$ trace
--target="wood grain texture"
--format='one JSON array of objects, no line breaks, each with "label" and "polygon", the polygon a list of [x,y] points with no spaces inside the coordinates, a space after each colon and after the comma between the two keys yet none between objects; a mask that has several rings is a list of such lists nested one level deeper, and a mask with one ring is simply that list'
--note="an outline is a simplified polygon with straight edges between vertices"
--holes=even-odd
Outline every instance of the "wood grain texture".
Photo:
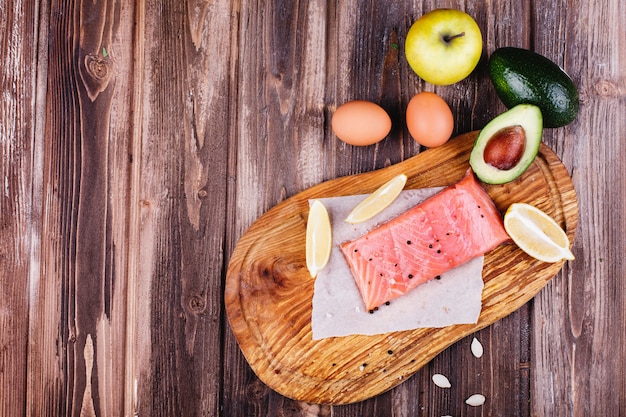
[{"label": "wood grain texture", "polygon": [[[625,181],[626,6],[618,0],[540,0],[472,2],[463,0],[343,1],[226,0],[144,1],[0,1],[0,320],[0,415],[309,416],[434,416],[449,415],[565,416],[626,415],[626,344]],[[530,301],[510,315],[454,343],[399,386],[368,400],[344,406],[323,406],[287,399],[265,385],[248,365],[224,316],[223,297],[227,264],[240,237],[257,218],[282,201],[323,181],[395,165],[423,151],[404,128],[404,108],[417,91],[436,91],[452,106],[456,135],[479,129],[504,109],[493,90],[486,69],[487,56],[497,47],[510,45],[528,48],[544,54],[565,68],[580,89],[580,116],[568,127],[544,130],[544,141],[565,164],[579,197],[580,219],[573,248],[577,259],[567,265]],[[484,55],[473,75],[455,85],[443,87],[426,84],[409,69],[403,54],[404,37],[415,18],[436,7],[460,8],[474,16],[483,31]],[[391,137],[370,148],[354,148],[339,142],[330,129],[330,117],[337,106],[356,97],[381,103],[394,119]],[[450,390],[437,389],[429,378],[439,371],[454,381]],[[473,391],[487,395],[485,406],[471,409],[463,401]],[[485,354],[479,361],[468,352],[472,336],[484,342]]]},{"label": "wood grain texture", "polygon": [[[44,90],[37,93],[44,97],[42,127],[37,138],[42,145],[43,163],[37,175],[42,175],[41,239],[37,248],[42,262],[37,274],[29,283],[33,294],[30,315],[27,413],[32,416],[51,412],[58,415],[109,415],[123,413],[123,384],[126,332],[124,244],[116,240],[126,235],[124,207],[129,206],[126,196],[111,191],[127,168],[124,139],[111,134],[111,111],[116,82],[113,40],[113,29],[120,19],[112,3],[79,2],[70,4],[53,4],[41,10],[49,27],[45,33],[47,67],[40,67],[46,75]],[[114,166],[123,169],[121,174],[114,172]]]},{"label": "wood grain texture", "polygon": [[135,411],[140,415],[165,416],[219,415],[219,386],[222,380],[221,337],[222,271],[226,216],[224,205],[226,198],[229,123],[231,31],[237,25],[232,25],[232,3],[226,2],[192,1],[188,2],[143,3],[145,17],[144,64],[139,75],[145,86],[142,95],[141,169],[139,186],[140,207],[138,275],[136,290],[146,298],[136,305],[137,336],[136,358],[137,403]]},{"label": "wood grain texture", "polygon": [[[386,391],[409,377],[452,343],[508,315],[526,303],[557,273],[563,263],[547,264],[533,260],[513,245],[503,245],[486,255],[483,276],[485,282],[481,314],[477,325],[465,325],[439,329],[426,329],[373,336],[353,336],[313,341],[311,330],[311,302],[313,295],[313,282],[306,269],[304,245],[309,199],[369,193],[401,172],[408,176],[407,189],[450,185],[460,180],[469,167],[468,158],[478,132],[473,132],[452,140],[445,145],[384,169],[328,181],[297,194],[274,207],[256,221],[244,234],[233,252],[226,279],[225,302],[229,321],[242,350],[256,374],[269,386],[288,397],[307,402],[341,404],[362,401]],[[553,217],[573,241],[578,220],[578,208],[574,188],[565,168],[551,151],[544,146],[530,169],[516,181],[500,186],[488,186],[488,192],[502,213],[514,202],[526,202],[540,208]]]},{"label": "wood grain texture", "polygon": [[0,16],[4,26],[0,33],[0,54],[2,58],[0,80],[0,185],[0,277],[0,415],[25,415],[27,393],[27,356],[29,317],[29,275],[36,272],[36,266],[31,265],[37,259],[32,250],[37,246],[38,197],[34,191],[36,182],[33,176],[37,175],[34,138],[35,132],[35,91],[37,46],[36,29],[37,21],[36,11],[32,4],[24,4],[19,1],[6,1],[0,8]]},{"label": "wood grain texture", "polygon": [[[568,129],[550,131],[544,141],[562,153],[564,161],[570,168],[579,193],[581,206],[580,227],[581,238],[573,248],[578,260],[564,270],[535,300],[532,320],[542,325],[533,327],[532,368],[534,392],[538,401],[532,403],[532,413],[539,415],[569,416],[574,415],[626,415],[626,379],[624,375],[626,344],[626,275],[624,227],[626,220],[626,186],[623,163],[626,159],[625,137],[626,57],[626,28],[626,6],[621,2],[585,2],[575,1],[565,10],[546,9],[534,11],[537,27],[555,27],[555,36],[545,37],[537,31],[533,40],[534,46],[563,67],[580,87],[582,103],[580,115]],[[584,43],[586,48],[568,48],[573,43]],[[600,26],[614,30],[599,30]]]}]

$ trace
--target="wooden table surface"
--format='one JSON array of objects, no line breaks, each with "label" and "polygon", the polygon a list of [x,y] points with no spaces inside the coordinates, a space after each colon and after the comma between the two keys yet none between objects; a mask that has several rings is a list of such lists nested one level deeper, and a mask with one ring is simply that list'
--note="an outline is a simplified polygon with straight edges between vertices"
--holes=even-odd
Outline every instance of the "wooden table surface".
[{"label": "wooden table surface", "polygon": [[[0,416],[443,416],[626,416],[626,21],[626,3],[620,0],[362,1],[136,1],[39,1],[5,0],[0,3],[1,106],[0,117]],[[396,388],[360,403],[338,406],[307,404],[284,398],[256,378],[240,351],[224,313],[224,283],[229,258],[240,236],[260,215],[284,199],[325,180],[384,167],[424,151],[409,136],[401,118],[409,98],[419,91],[436,91],[452,106],[457,134],[479,129],[504,109],[487,77],[486,58],[497,46],[524,47],[539,52],[564,67],[580,89],[581,109],[576,121],[564,128],[544,130],[544,142],[558,154],[572,177],[579,200],[579,223],[573,250],[577,260],[568,263],[533,300],[509,316],[457,342]],[[475,17],[483,32],[483,59],[471,77],[453,86],[436,87],[420,80],[408,67],[402,48],[409,25],[426,11],[439,7],[461,8]],[[346,146],[331,133],[330,119],[335,107],[354,98],[379,102],[394,118],[392,134],[378,145],[362,148]],[[434,373],[445,373],[454,385],[448,390],[435,387],[430,378]],[[463,402],[472,393],[485,394],[486,404],[472,409]],[[486,354],[478,361],[469,351],[474,336],[482,342]]]}]

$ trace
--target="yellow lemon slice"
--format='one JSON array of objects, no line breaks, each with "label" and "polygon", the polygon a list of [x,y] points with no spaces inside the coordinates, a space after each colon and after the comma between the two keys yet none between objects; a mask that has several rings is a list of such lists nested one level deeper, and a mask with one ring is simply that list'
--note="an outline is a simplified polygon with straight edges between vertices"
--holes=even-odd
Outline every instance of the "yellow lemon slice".
[{"label": "yellow lemon slice", "polygon": [[408,177],[404,174],[400,174],[384,184],[358,204],[349,214],[345,221],[352,224],[359,223],[370,219],[381,212],[395,200],[403,189]]},{"label": "yellow lemon slice", "polygon": [[556,262],[564,259],[573,260],[574,256],[570,249],[570,244],[567,235],[559,225],[547,214],[534,206],[524,203],[514,203],[509,208],[504,217],[504,223],[505,229],[514,242],[525,252],[536,259],[546,262]]},{"label": "yellow lemon slice", "polygon": [[318,200],[314,200],[310,207],[306,230],[306,264],[311,276],[316,277],[317,273],[325,267],[330,257],[332,242],[331,224],[328,212],[323,203]]}]

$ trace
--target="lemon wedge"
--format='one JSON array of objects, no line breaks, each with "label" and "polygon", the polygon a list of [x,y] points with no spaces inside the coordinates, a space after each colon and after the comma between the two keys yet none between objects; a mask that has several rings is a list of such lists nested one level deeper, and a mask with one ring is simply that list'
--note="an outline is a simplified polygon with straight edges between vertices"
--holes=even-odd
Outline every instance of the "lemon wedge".
[{"label": "lemon wedge", "polygon": [[330,219],[327,209],[320,200],[314,200],[311,205],[308,216],[306,231],[306,264],[311,276],[316,277],[317,273],[325,267],[329,260],[332,246],[332,236]]},{"label": "lemon wedge", "polygon": [[573,260],[574,256],[570,249],[570,243],[566,234],[562,228],[547,214],[534,206],[524,203],[513,203],[504,215],[504,225],[505,229],[514,242],[525,252],[534,258],[546,262],[556,262],[564,259]]},{"label": "lemon wedge", "polygon": [[400,174],[384,184],[358,204],[349,214],[345,221],[352,224],[359,223],[370,219],[381,212],[395,200],[403,189],[408,177],[404,174]]}]

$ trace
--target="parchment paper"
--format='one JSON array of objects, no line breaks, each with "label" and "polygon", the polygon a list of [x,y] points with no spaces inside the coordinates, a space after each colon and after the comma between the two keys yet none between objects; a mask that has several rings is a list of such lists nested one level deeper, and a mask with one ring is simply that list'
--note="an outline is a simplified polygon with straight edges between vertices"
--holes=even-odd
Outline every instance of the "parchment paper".
[{"label": "parchment paper", "polygon": [[366,310],[358,289],[339,246],[343,242],[357,238],[373,228],[396,216],[441,190],[442,187],[416,190],[406,190],[384,211],[369,221],[354,225],[344,221],[349,213],[366,195],[324,198],[320,199],[327,209],[331,219],[333,238],[333,246],[328,266],[318,273],[314,287],[312,321],[313,339],[317,340],[330,337],[345,336],[354,334],[369,335],[428,327],[443,327],[455,324],[472,324],[477,322],[481,309],[481,297],[484,284],[482,278],[483,257],[476,258],[442,275],[440,279],[434,279],[381,307],[372,314]]}]

